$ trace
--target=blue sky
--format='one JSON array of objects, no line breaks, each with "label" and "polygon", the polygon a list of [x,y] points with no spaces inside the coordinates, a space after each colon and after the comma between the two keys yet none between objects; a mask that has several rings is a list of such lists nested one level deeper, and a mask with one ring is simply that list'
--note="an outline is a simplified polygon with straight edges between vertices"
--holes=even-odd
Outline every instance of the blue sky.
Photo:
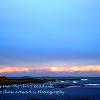
[{"label": "blue sky", "polygon": [[[39,61],[39,62],[44,59],[44,61],[59,60],[67,60],[72,59],[70,60],[83,59],[93,59],[98,62],[100,58],[100,1],[98,0],[45,0],[1,0],[0,3],[0,60],[0,64],[3,65],[21,64],[21,60],[24,64],[31,62]],[[91,63],[89,62],[90,65],[92,62],[91,60]]]}]

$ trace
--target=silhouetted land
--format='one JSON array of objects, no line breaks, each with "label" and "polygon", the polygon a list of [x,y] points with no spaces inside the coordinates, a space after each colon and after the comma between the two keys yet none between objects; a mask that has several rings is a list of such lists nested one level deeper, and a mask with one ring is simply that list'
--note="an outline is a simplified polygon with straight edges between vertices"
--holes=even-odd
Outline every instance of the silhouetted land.
[{"label": "silhouetted land", "polygon": [[3,76],[1,76],[0,79],[0,84],[16,84],[29,83],[42,83],[50,81],[55,81],[55,79],[44,79],[30,78],[25,78],[23,77],[19,79],[14,78],[16,79],[8,79],[7,77]]}]

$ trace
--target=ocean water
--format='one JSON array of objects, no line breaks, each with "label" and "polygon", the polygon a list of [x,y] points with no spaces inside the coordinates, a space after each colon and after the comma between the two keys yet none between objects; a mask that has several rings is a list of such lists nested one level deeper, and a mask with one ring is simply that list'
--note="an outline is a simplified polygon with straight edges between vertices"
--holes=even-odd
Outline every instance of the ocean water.
[{"label": "ocean water", "polygon": [[[82,86],[77,85],[75,86],[58,87],[53,87],[53,83],[32,83],[24,84],[24,86],[23,88],[23,84],[16,84],[13,88],[11,87],[0,88],[0,91],[2,91],[0,94],[0,100],[100,100],[100,86],[96,84],[100,84],[100,78],[90,78],[86,81],[81,81],[78,83],[82,84]],[[88,84],[91,86],[83,86],[83,83],[84,84]],[[44,84],[49,87],[44,87],[43,88]],[[92,87],[91,84],[94,84]],[[66,79],[69,80],[71,79]],[[64,79],[63,77],[62,79]],[[19,87],[20,86],[22,87]]]}]

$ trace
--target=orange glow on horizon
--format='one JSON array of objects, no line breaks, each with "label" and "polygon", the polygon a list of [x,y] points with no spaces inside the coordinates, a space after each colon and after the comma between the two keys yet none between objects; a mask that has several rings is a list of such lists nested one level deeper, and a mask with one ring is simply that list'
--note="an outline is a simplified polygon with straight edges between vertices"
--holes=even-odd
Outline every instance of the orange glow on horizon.
[{"label": "orange glow on horizon", "polygon": [[32,71],[32,68],[24,67],[7,67],[3,68],[0,68],[0,74],[3,73],[13,73],[24,72],[28,72]]},{"label": "orange glow on horizon", "polygon": [[94,65],[95,66],[89,65],[88,66],[84,66],[70,67],[54,67],[50,68],[50,71],[53,72],[100,72],[100,66]]},{"label": "orange glow on horizon", "polygon": [[50,72],[100,72],[100,65],[87,65],[85,66],[73,66],[67,67],[69,66],[63,67],[35,67],[37,68],[31,67],[4,67],[0,68],[0,74],[5,73],[14,73],[29,72],[43,72],[41,73]]}]

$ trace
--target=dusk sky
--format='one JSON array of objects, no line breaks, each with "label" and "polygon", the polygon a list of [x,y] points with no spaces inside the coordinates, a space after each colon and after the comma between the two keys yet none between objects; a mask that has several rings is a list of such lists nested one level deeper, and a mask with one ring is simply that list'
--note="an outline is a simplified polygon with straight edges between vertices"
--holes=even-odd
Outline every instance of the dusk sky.
[{"label": "dusk sky", "polygon": [[0,75],[15,76],[19,76],[17,75],[24,76],[60,76],[100,76],[100,1],[98,0],[0,0]]}]

